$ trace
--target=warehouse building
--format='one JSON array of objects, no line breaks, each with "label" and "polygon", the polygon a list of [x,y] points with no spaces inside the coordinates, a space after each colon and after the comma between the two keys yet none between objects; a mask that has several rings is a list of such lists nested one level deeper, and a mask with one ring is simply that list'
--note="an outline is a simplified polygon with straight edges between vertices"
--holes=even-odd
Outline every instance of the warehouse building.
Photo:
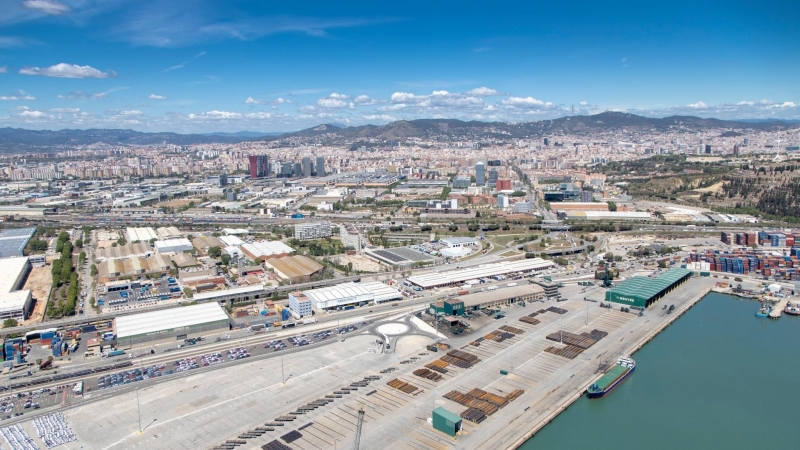
[{"label": "warehouse building", "polygon": [[149,227],[129,227],[126,229],[127,241],[132,243],[137,241],[144,242],[148,242],[153,239],[159,239],[158,235],[153,228]]},{"label": "warehouse building", "polygon": [[402,299],[402,294],[397,290],[390,286],[379,282],[357,283],[348,282],[337,285],[305,291],[301,293],[310,299],[313,308],[317,310],[326,310],[353,305],[375,303],[383,303],[395,300]]},{"label": "warehouse building", "polygon": [[439,243],[449,248],[457,248],[469,246],[479,245],[479,241],[477,239],[469,237],[454,237],[450,238],[440,239]]},{"label": "warehouse building", "polygon": [[166,275],[173,266],[171,259],[167,256],[160,254],[154,254],[146,258],[133,256],[135,257],[115,259],[106,259],[98,264],[98,278],[101,283],[117,280],[122,277],[130,277],[134,279],[138,279],[145,275],[156,273],[162,275]]},{"label": "warehouse building", "polygon": [[0,321],[11,318],[22,320],[26,319],[30,314],[32,309],[33,303],[32,295],[30,290],[20,290],[24,285],[31,268],[30,260],[26,257],[12,257],[0,259]]},{"label": "warehouse building", "polygon": [[35,228],[23,228],[15,229],[7,228],[0,230],[0,258],[15,257],[25,256],[23,252],[28,242],[35,232]]},{"label": "warehouse building", "polygon": [[265,267],[273,270],[280,280],[287,281],[294,283],[310,281],[312,277],[323,274],[324,266],[309,258],[301,255],[295,255],[270,259],[264,262]]},{"label": "warehouse building", "polygon": [[539,273],[556,267],[555,263],[538,258],[530,258],[511,262],[487,264],[479,266],[442,272],[410,276],[407,280],[411,283],[424,289],[429,289],[439,287],[454,286],[462,284],[467,281],[502,275],[507,276],[515,274],[524,275],[535,273]]},{"label": "warehouse building", "polygon": [[[433,313],[443,313],[449,315],[461,315],[465,312],[475,311],[487,308],[495,308],[512,304],[522,301],[529,302],[545,300],[546,295],[544,289],[540,286],[536,284],[523,284],[523,285],[501,288],[496,290],[463,295],[453,299],[445,300],[440,306],[437,302],[430,305]],[[446,303],[450,301],[450,306]]]},{"label": "warehouse building", "polygon": [[212,236],[200,236],[202,237],[197,237],[192,240],[192,244],[197,250],[203,254],[207,254],[209,249],[213,247],[218,247],[221,249],[225,247],[225,244],[217,238]]},{"label": "warehouse building", "polygon": [[652,218],[651,214],[647,212],[625,211],[564,211],[563,215],[560,211],[558,215],[560,219],[579,220],[620,220],[643,221],[650,221]]},{"label": "warehouse building", "polygon": [[244,244],[245,242],[241,239],[239,237],[235,236],[231,235],[233,236],[220,236],[219,238],[225,245],[229,247],[233,246],[234,247],[238,247]]},{"label": "warehouse building", "polygon": [[645,308],[648,307],[691,278],[693,272],[689,270],[680,268],[672,268],[655,278],[639,277],[633,277],[619,285],[608,290],[605,297],[606,301]]},{"label": "warehouse building", "polygon": [[[254,285],[222,290],[218,290],[195,294],[191,300],[199,303],[206,302],[215,302],[221,304],[232,305],[238,302],[246,302],[262,298],[266,298],[268,295],[263,286],[259,285]],[[187,285],[192,281],[186,281]],[[182,283],[184,282],[182,278]]]},{"label": "warehouse building", "polygon": [[249,258],[254,261],[258,258],[265,260],[273,258],[278,258],[287,256],[294,252],[293,248],[279,241],[263,241],[261,242],[257,242],[240,245],[241,251]]},{"label": "warehouse building", "polygon": [[184,307],[177,309],[169,309],[117,317],[114,321],[114,331],[117,336],[118,346],[130,346],[139,343],[168,339],[183,339],[192,335],[196,336],[211,331],[229,329],[229,317],[219,304],[213,303],[207,303]]},{"label": "warehouse building", "polygon": [[158,235],[161,240],[165,240],[183,237],[183,234],[175,227],[161,227],[156,230]]},{"label": "warehouse building", "polygon": [[191,251],[193,247],[191,242],[185,238],[173,238],[154,242],[154,246],[156,253],[162,254],[167,253],[179,253],[187,251]]},{"label": "warehouse building", "polygon": [[132,256],[147,257],[151,256],[154,252],[150,246],[149,242],[139,242],[121,246],[102,248],[98,248],[95,254],[95,258],[99,260],[125,258]]}]

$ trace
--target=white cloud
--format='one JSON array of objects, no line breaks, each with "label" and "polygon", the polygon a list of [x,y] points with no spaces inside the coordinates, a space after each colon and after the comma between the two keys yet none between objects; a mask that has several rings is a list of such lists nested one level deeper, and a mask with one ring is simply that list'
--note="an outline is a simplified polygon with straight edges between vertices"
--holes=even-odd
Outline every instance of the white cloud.
[{"label": "white cloud", "polygon": [[136,116],[141,115],[144,113],[142,111],[138,110],[125,110],[127,111],[123,111],[119,112],[120,115],[127,116]]},{"label": "white cloud", "polygon": [[80,112],[80,108],[53,108],[49,110],[50,112],[63,113],[76,113]]},{"label": "white cloud", "polygon": [[148,99],[155,100],[164,100],[168,98],[165,96],[154,94],[150,94],[148,97]]},{"label": "white cloud", "polygon": [[391,95],[390,101],[393,103],[414,103],[421,102],[428,98],[427,96],[418,96],[414,94],[410,93],[400,92],[396,92]]},{"label": "white cloud", "polygon": [[579,106],[586,107],[584,106],[588,106],[588,102],[584,101],[580,101],[582,102],[579,102]]},{"label": "white cloud", "polygon": [[0,101],[17,101],[21,100],[26,101],[32,101],[37,99],[35,97],[28,94],[25,91],[19,90],[15,92],[8,95],[0,96]]},{"label": "white cloud", "polygon": [[52,66],[43,68],[35,67],[27,67],[20,69],[19,73],[25,75],[37,75],[61,78],[110,78],[118,76],[115,71],[111,70],[104,72],[87,65],[82,66],[64,63],[60,63]]},{"label": "white cloud", "polygon": [[41,111],[30,110],[26,110],[19,114],[21,117],[37,119],[49,117],[49,115]]},{"label": "white cloud", "polygon": [[0,36],[0,48],[5,48],[9,49],[16,48],[27,47],[33,45],[41,45],[42,43],[34,39],[27,38],[14,36]]},{"label": "white cloud", "polygon": [[206,118],[213,119],[231,119],[240,118],[243,116],[239,113],[226,111],[214,110],[198,114],[189,114],[188,119],[202,119]]},{"label": "white cloud", "polygon": [[245,115],[246,118],[251,119],[268,119],[273,117],[272,113],[261,112],[257,112],[255,113],[249,113]]},{"label": "white cloud", "polygon": [[755,105],[755,102],[751,101],[741,101],[737,103],[737,105],[742,106],[751,106]]},{"label": "white cloud", "polygon": [[59,15],[70,11],[69,7],[55,0],[26,0],[21,4],[26,8],[50,15]]},{"label": "white cloud", "polygon": [[245,101],[244,103],[247,104],[262,104],[266,102],[263,100],[257,100],[252,97],[248,97]]},{"label": "white cloud", "polygon": [[280,97],[271,102],[273,104],[282,104],[286,103],[287,104],[291,104],[292,102],[291,100],[285,99],[281,97]]},{"label": "white cloud", "polygon": [[361,117],[365,120],[372,121],[377,121],[390,122],[398,120],[394,117],[390,115],[384,114],[374,114],[370,115],[365,115]]},{"label": "white cloud", "polygon": [[547,105],[544,101],[536,99],[532,97],[511,97],[501,102],[505,105],[515,107],[529,107],[533,106],[537,107],[541,107]]},{"label": "white cloud", "polygon": [[703,102],[704,101],[699,101],[699,102],[692,104],[688,104],[687,106],[691,108],[699,109],[703,109],[708,108],[708,105]]},{"label": "white cloud", "polygon": [[353,101],[356,105],[363,106],[373,105],[377,103],[377,100],[373,99],[366,95],[357,95],[353,100]]},{"label": "white cloud", "polygon": [[776,108],[784,109],[785,108],[793,108],[796,106],[794,102],[788,101],[782,103],[778,104],[777,103],[769,106],[767,107],[771,109]]},{"label": "white cloud", "polygon": [[491,47],[485,46],[481,47],[479,47],[472,50],[476,53],[480,53],[491,50]]},{"label": "white cloud", "polygon": [[89,93],[82,91],[73,91],[66,94],[59,94],[56,98],[63,99],[79,99],[83,100],[88,99],[104,99],[107,95],[117,91],[129,89],[129,87],[116,87],[108,90],[104,92],[94,93]]},{"label": "white cloud", "polygon": [[202,51],[200,52],[193,57],[195,58],[199,58],[207,54],[207,52],[206,51]]},{"label": "white cloud", "polygon": [[318,107],[328,109],[334,109],[347,108],[349,103],[343,100],[349,98],[349,96],[341,94],[333,93],[326,97],[318,99],[316,103]]},{"label": "white cloud", "polygon": [[183,63],[175,65],[172,66],[164,70],[163,72],[167,72],[175,70],[184,68],[186,66],[187,62],[183,62]]},{"label": "white cloud", "polygon": [[493,89],[485,87],[479,87],[466,92],[467,95],[479,97],[488,96],[496,96],[501,94]]},{"label": "white cloud", "polygon": [[7,73],[8,69],[7,66],[0,66],[0,73],[4,73],[3,74]]}]

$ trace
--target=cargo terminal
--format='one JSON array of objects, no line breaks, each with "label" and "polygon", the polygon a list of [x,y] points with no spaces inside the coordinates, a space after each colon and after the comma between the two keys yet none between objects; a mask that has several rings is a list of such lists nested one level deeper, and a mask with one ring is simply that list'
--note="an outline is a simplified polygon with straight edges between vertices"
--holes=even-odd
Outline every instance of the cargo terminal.
[{"label": "cargo terminal", "polygon": [[407,278],[408,282],[424,289],[428,289],[451,286],[456,286],[472,280],[477,280],[481,278],[487,278],[495,276],[507,276],[514,273],[523,274],[539,273],[556,267],[555,263],[539,258],[526,259],[502,263],[485,264],[480,266],[435,273],[436,272],[419,275],[414,275]]},{"label": "cargo terminal", "polygon": [[545,292],[543,288],[536,284],[524,284],[524,285],[508,287],[496,290],[463,295],[459,297],[436,301],[430,304],[431,313],[458,316],[465,314],[465,312],[476,311],[487,308],[493,308],[510,305],[522,301],[529,302],[545,299]]},{"label": "cargo terminal", "polygon": [[[356,283],[351,282],[338,285],[304,291],[301,294],[310,300],[312,308],[317,311],[347,308],[374,303],[378,304],[404,298],[398,290],[381,282],[372,282]],[[289,293],[289,305],[293,305],[293,297],[297,297],[297,293]],[[299,314],[302,311],[293,311]],[[299,301],[298,297],[295,302]]]},{"label": "cargo terminal", "polygon": [[677,268],[672,268],[655,278],[639,277],[634,277],[608,290],[605,294],[606,301],[644,308],[648,307],[688,280],[692,277],[693,272],[687,269]]},{"label": "cargo terminal", "polygon": [[130,345],[138,343],[155,341],[164,339],[185,337],[189,334],[228,329],[230,321],[228,315],[218,303],[205,303],[197,305],[182,307],[176,310],[170,309],[117,317],[114,321],[114,332],[120,345]]}]

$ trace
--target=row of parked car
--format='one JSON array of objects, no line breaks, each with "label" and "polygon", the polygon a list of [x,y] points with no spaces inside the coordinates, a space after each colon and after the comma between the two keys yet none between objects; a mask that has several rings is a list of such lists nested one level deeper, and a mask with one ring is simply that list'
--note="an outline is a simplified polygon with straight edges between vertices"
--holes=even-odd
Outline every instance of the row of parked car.
[{"label": "row of parked car", "polygon": [[161,364],[148,366],[142,369],[139,368],[127,370],[117,373],[104,375],[98,378],[98,389],[112,388],[114,387],[165,375],[172,374],[172,370],[166,371],[166,364]]},{"label": "row of parked car", "polygon": [[230,361],[246,358],[251,356],[245,347],[239,347],[227,350],[226,352],[228,357]]}]

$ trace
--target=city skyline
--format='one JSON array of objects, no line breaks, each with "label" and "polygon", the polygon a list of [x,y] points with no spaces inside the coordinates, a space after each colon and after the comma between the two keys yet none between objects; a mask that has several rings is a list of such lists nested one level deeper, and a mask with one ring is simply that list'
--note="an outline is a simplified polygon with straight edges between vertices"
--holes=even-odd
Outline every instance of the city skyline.
[{"label": "city skyline", "polygon": [[130,128],[143,131],[206,132],[223,131],[293,131],[325,123],[348,125],[381,124],[401,119],[440,118],[492,121],[531,121],[580,114],[617,110],[655,117],[677,114],[728,119],[799,119],[800,89],[792,76],[800,67],[791,57],[790,44],[800,37],[781,5],[765,10],[743,4],[728,4],[723,12],[718,7],[683,3],[662,6],[595,5],[579,2],[560,5],[505,4],[488,11],[466,5],[410,3],[400,11],[381,5],[328,5],[316,2],[300,5],[265,5],[245,1],[223,6],[201,0],[179,4],[116,2],[84,0],[13,0],[0,15],[0,126],[40,129],[87,128]]}]

